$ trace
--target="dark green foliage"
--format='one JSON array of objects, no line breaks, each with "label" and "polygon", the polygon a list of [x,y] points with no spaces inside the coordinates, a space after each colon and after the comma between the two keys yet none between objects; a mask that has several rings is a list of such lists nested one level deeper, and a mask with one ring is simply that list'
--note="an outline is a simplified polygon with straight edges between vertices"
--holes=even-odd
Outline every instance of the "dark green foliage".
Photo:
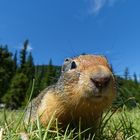
[{"label": "dark green foliage", "polygon": [[59,79],[61,67],[57,66],[53,66],[51,58],[48,65],[44,65],[36,66],[35,69],[35,88],[33,96],[35,96],[42,90],[48,86],[49,86],[57,82],[58,77]]},{"label": "dark green foliage", "polygon": [[11,84],[9,89],[3,98],[4,103],[6,103],[6,105],[8,108],[15,109],[19,107],[21,107],[21,106],[25,99],[26,93],[28,87],[27,82],[28,84],[28,79],[26,75],[23,73],[17,73],[12,80]]},{"label": "dark green foliage", "polygon": [[129,78],[129,70],[127,66],[124,71],[124,76],[125,80],[128,80]]},{"label": "dark green foliage", "polygon": [[[3,91],[2,101],[7,104],[5,105],[10,108],[17,108],[24,104],[25,100],[27,96],[27,94],[30,94],[28,88],[30,87],[29,85],[31,84],[34,77],[35,71],[34,65],[33,58],[31,53],[28,54],[27,50],[28,44],[29,43],[27,39],[24,43],[22,50],[20,52],[20,63],[18,66],[17,61],[17,50],[13,58],[11,57],[10,57],[10,61],[11,59],[13,65],[12,67],[8,65],[7,71],[10,72],[11,72],[10,68],[14,69],[13,70],[12,77],[10,77],[10,80],[5,77],[4,77],[6,82],[11,86],[9,86],[7,87],[5,91]],[[5,67],[6,65],[6,59],[3,60],[5,60],[3,64]],[[8,52],[8,49],[5,50]],[[12,52],[11,55],[9,55],[12,56]],[[5,71],[4,73],[6,73]]]},{"label": "dark green foliage", "polygon": [[30,52],[26,62],[25,65],[25,70],[24,71],[27,76],[30,80],[33,80],[35,73],[35,69],[33,59],[31,52]]},{"label": "dark green foliage", "polygon": [[46,75],[45,79],[46,77],[45,82],[45,86],[48,86],[54,84],[56,81],[55,76],[56,78],[56,73],[52,63],[52,61],[50,58],[49,65],[47,67],[47,71]]},{"label": "dark green foliage", "polygon": [[26,40],[23,45],[23,47],[20,52],[19,64],[16,62],[18,62],[17,51],[15,53],[13,57],[11,51],[10,53],[7,46],[0,46],[0,102],[1,102],[5,103],[7,108],[15,109],[22,106],[25,106],[28,101],[28,99],[30,96],[33,79],[35,79],[35,83],[34,90],[32,97],[32,98],[37,96],[40,92],[42,90],[48,86],[55,83],[60,74],[60,67],[56,67],[52,65],[52,60],[49,61],[49,65],[35,66],[33,60],[32,53],[27,51],[28,46],[30,41]]},{"label": "dark green foliage", "polygon": [[29,42],[30,41],[26,40],[23,45],[23,47],[20,53],[20,62],[21,68],[22,70],[25,66],[27,53],[27,49]]},{"label": "dark green foliage", "polygon": [[15,73],[18,67],[17,60],[17,50],[14,55],[13,62],[14,60],[14,71]]},{"label": "dark green foliage", "polygon": [[6,46],[0,46],[0,100],[1,102],[1,98],[7,90],[9,86],[11,78],[13,77],[14,71],[14,63],[12,59],[12,52],[11,54],[8,50],[8,47]]},{"label": "dark green foliage", "polygon": [[35,82],[34,93],[32,98],[37,96],[41,90],[43,90],[44,87],[45,89],[44,85],[43,80],[45,76],[46,72],[46,66],[44,65],[40,66],[36,66],[35,69]]},{"label": "dark green foliage", "polygon": [[138,82],[138,81],[136,73],[134,73],[133,78],[134,76],[134,81],[137,86]]},{"label": "dark green foliage", "polygon": [[118,76],[116,77],[117,81],[116,79],[117,83],[117,99],[115,103],[116,105],[117,103],[117,107],[118,106],[122,105],[121,106],[125,105],[129,108],[131,109],[132,108],[136,107],[138,103],[139,105],[140,103],[140,84],[135,82],[135,81],[129,78],[129,80],[127,80],[121,77]]}]

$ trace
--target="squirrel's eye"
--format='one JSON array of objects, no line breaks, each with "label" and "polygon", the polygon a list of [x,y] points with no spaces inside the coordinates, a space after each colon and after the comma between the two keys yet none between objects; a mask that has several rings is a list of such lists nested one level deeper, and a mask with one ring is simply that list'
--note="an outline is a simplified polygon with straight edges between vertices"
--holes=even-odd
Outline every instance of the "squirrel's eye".
[{"label": "squirrel's eye", "polygon": [[65,62],[69,62],[70,60],[70,58],[66,58],[65,61]]},{"label": "squirrel's eye", "polygon": [[71,64],[71,69],[75,69],[77,66],[75,62],[73,61]]}]

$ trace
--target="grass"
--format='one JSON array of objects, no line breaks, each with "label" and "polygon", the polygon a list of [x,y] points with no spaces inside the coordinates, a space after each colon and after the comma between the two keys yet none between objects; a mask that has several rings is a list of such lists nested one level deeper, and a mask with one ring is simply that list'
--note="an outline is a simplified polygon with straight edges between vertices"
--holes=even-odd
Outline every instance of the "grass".
[{"label": "grass", "polygon": [[[45,128],[40,124],[39,119],[38,117],[37,121],[33,124],[31,123],[28,125],[24,124],[23,121],[23,111],[21,110],[15,111],[1,110],[0,113],[0,126],[2,134],[2,140],[20,140],[21,138],[25,140],[74,140],[78,140],[83,139],[81,134],[88,130],[81,132],[80,128],[78,131],[72,130],[68,126],[64,132],[58,127],[58,124],[56,120],[56,128],[52,130],[50,128],[51,124],[51,120],[47,128]],[[135,108],[137,109],[130,110],[124,109],[120,111],[113,113],[110,110],[108,113],[104,113],[98,134],[96,136],[94,135],[88,139],[103,140],[139,140],[140,138],[140,117],[139,119],[140,113],[139,108]]]}]

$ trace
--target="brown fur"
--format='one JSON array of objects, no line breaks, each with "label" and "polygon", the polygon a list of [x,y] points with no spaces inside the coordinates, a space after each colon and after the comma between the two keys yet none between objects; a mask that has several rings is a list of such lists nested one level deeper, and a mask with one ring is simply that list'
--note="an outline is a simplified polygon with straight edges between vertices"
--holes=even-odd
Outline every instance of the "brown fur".
[{"label": "brown fur", "polygon": [[[72,69],[62,73],[62,74],[56,85],[47,89],[42,92],[41,98],[37,97],[37,98],[33,100],[33,106],[37,106],[35,111],[34,110],[35,114],[31,112],[31,118],[35,119],[35,115],[39,115],[41,120],[42,124],[47,125],[53,114],[54,114],[54,118],[57,118],[58,120],[62,125],[62,126],[66,126],[71,122],[77,125],[77,124],[81,118],[82,122],[82,123],[84,127],[95,127],[100,118],[103,111],[111,105],[113,100],[115,96],[115,89],[114,82],[115,84],[114,78],[107,61],[105,57],[101,56],[93,55],[81,55],[81,56],[71,59],[76,63],[77,67],[74,69]],[[100,73],[105,74],[107,74],[111,76],[111,80],[108,86],[98,93],[98,95],[102,97],[96,97],[96,94],[93,92],[98,89],[94,86],[90,79],[93,76],[100,75]],[[39,100],[37,105],[35,100]],[[28,107],[31,108],[31,105]]]}]

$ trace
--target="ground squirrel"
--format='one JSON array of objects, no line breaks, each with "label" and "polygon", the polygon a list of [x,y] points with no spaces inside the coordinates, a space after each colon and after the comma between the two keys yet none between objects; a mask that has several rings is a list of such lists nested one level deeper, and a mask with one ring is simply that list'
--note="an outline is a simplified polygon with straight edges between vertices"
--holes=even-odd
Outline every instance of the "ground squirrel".
[{"label": "ground squirrel", "polygon": [[106,58],[102,56],[98,55],[80,55],[80,56],[72,58],[65,59],[62,69],[61,75],[57,83],[47,88],[39,94],[39,96],[32,100],[28,107],[25,120],[28,120],[30,115],[33,122],[38,114],[42,124],[47,125],[50,119],[55,111],[55,116],[61,124],[62,126],[66,126],[70,123],[76,126],[79,121],[79,117],[81,119],[82,125],[86,127],[86,128],[90,127],[94,127],[100,118],[103,111],[112,104],[112,102],[115,96],[115,82],[114,77],[111,71],[111,69]]}]

